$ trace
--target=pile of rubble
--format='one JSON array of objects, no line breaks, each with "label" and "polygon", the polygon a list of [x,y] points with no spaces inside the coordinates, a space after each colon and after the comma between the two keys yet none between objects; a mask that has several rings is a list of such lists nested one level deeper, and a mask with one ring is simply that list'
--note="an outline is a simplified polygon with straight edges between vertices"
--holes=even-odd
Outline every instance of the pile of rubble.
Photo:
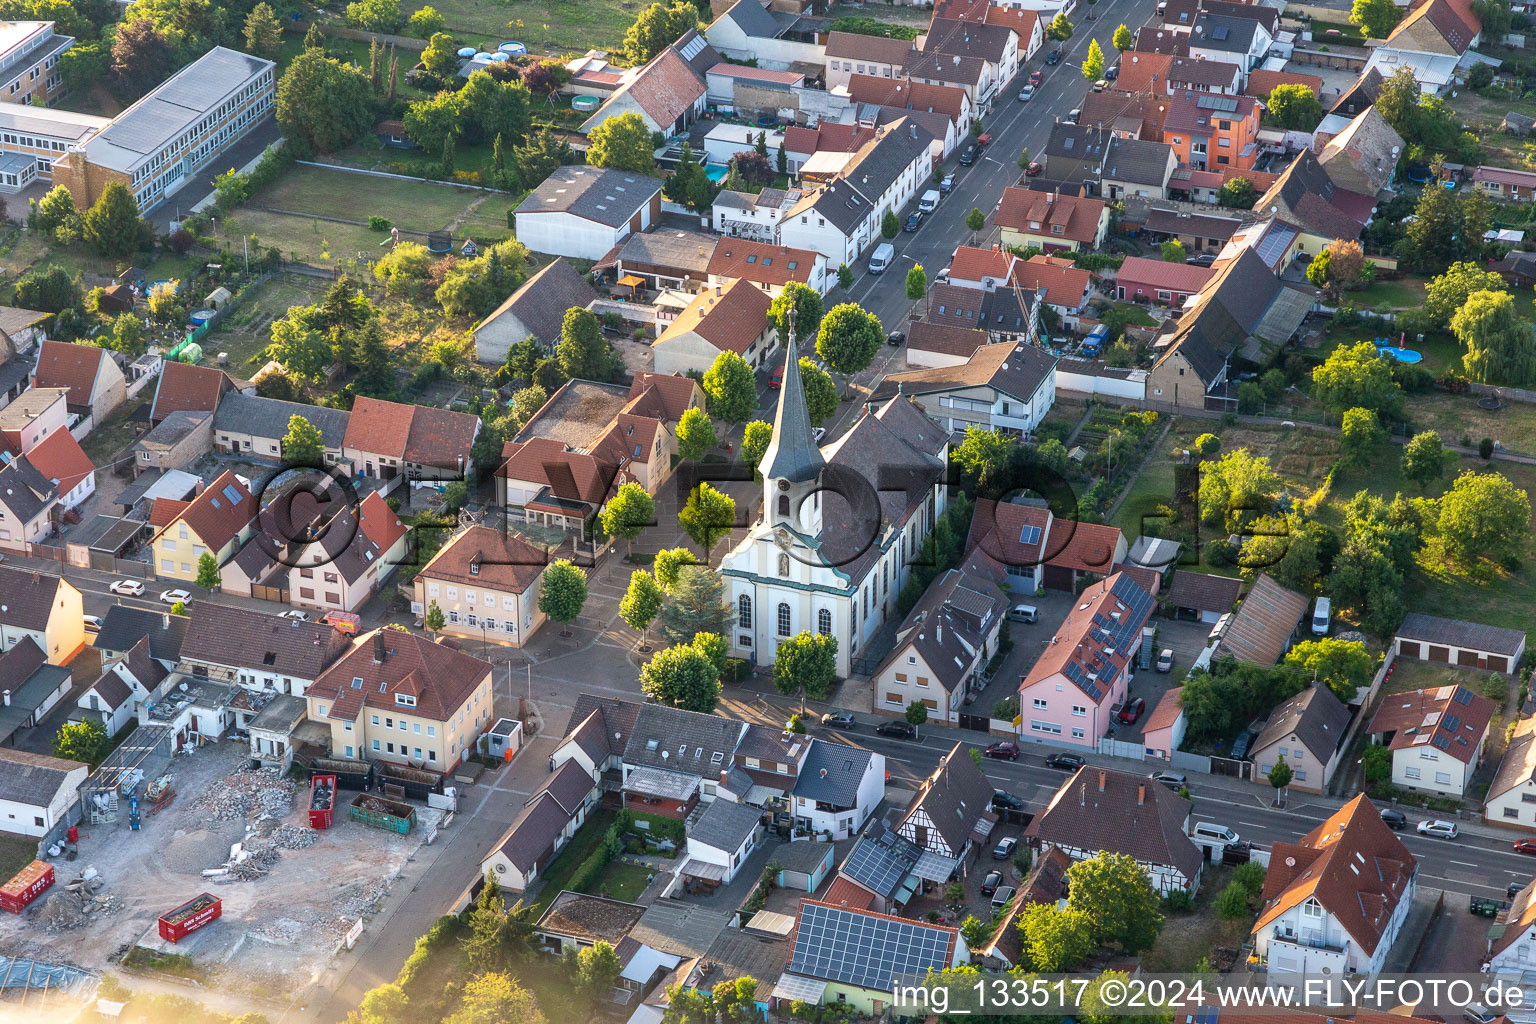
[{"label": "pile of rubble", "polygon": [[356,918],[370,915],[376,912],[380,903],[388,893],[389,889],[387,883],[378,881],[357,881],[343,887],[331,900],[331,907],[339,916],[343,933]]},{"label": "pile of rubble", "polygon": [[220,780],[208,789],[200,802],[215,822],[253,817],[283,817],[292,811],[294,804],[295,783],[275,767],[262,767],[255,769],[243,769]]},{"label": "pile of rubble", "polygon": [[319,834],[308,826],[279,823],[275,818],[264,818],[248,827],[245,839],[231,846],[229,859],[219,868],[204,872],[206,876],[221,882],[253,880],[265,876],[280,858],[282,850],[300,850],[313,846]]},{"label": "pile of rubble", "polygon": [[95,919],[115,913],[120,907],[116,896],[103,892],[104,882],[94,868],[88,867],[79,876],[50,893],[43,906],[39,919],[42,926],[51,932],[73,930]]},{"label": "pile of rubble", "polygon": [[1355,631],[1342,631],[1334,635],[1335,639],[1346,642],[1356,642],[1364,644],[1369,642],[1367,637],[1362,633]]}]

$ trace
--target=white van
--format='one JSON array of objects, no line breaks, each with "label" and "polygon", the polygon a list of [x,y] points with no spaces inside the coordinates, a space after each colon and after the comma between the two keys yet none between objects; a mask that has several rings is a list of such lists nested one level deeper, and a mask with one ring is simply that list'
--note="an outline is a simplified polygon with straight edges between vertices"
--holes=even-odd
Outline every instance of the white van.
[{"label": "white van", "polygon": [[1228,827],[1208,822],[1197,822],[1191,832],[1191,837],[1198,843],[1206,843],[1223,846],[1236,844],[1240,841],[1238,835]]},{"label": "white van", "polygon": [[1032,624],[1038,622],[1038,611],[1035,606],[1024,604],[1019,604],[1012,607],[1008,615],[1010,621]]},{"label": "white van", "polygon": [[920,198],[918,206],[919,211],[925,214],[932,213],[936,208],[940,201],[940,192],[936,189],[929,189]]},{"label": "white van", "polygon": [[875,249],[869,260],[868,269],[871,274],[881,274],[890,266],[894,259],[894,246],[887,242],[880,245]]},{"label": "white van", "polygon": [[1316,603],[1311,623],[1311,632],[1316,635],[1326,636],[1329,630],[1331,621],[1331,602],[1329,597],[1319,597]]}]

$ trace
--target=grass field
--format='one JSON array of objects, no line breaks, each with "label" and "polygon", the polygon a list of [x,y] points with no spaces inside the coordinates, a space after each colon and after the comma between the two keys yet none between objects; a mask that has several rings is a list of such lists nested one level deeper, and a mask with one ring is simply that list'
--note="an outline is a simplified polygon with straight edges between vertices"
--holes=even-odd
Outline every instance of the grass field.
[{"label": "grass field", "polygon": [[1345,296],[1350,303],[1363,308],[1371,309],[1383,303],[1400,308],[1410,308],[1422,305],[1425,299],[1424,280],[1415,278],[1406,278],[1395,281],[1377,281],[1362,290],[1349,292]]},{"label": "grass field", "polygon": [[[444,17],[448,30],[460,45],[485,45],[493,49],[501,42],[511,40],[523,42],[531,54],[540,55],[562,52],[582,53],[591,48],[614,50],[622,43],[625,33],[645,4],[634,0],[545,0],[537,5],[507,0],[435,0],[431,5]],[[423,3],[409,3],[407,14],[419,9]]]},{"label": "grass field", "polygon": [[585,890],[591,894],[600,895],[627,902],[635,902],[644,891],[651,880],[652,872],[643,866],[623,863],[616,860],[610,862],[605,869]]},{"label": "grass field", "polygon": [[0,881],[7,880],[13,877],[27,864],[37,858],[37,841],[16,836],[0,836]]},{"label": "grass field", "polygon": [[497,242],[511,236],[505,220],[510,201],[505,195],[435,183],[372,177],[318,167],[293,167],[243,207],[217,223],[218,234],[236,248],[243,236],[255,235],[263,246],[276,246],[286,257],[317,265],[333,265],[340,260],[377,258],[390,235],[362,226],[318,219],[317,214],[364,222],[371,216],[383,216],[414,241],[427,232],[448,228],[461,240],[471,232],[479,240]]}]

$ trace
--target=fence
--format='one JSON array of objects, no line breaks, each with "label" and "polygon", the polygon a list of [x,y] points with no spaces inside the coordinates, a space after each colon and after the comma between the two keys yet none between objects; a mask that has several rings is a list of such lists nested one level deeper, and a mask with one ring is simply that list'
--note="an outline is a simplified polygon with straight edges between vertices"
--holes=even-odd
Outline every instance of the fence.
[{"label": "fence", "polygon": [[1098,752],[1105,755],[1137,760],[1145,760],[1145,746],[1139,742],[1125,741],[1105,737],[1100,739],[1098,746]]}]

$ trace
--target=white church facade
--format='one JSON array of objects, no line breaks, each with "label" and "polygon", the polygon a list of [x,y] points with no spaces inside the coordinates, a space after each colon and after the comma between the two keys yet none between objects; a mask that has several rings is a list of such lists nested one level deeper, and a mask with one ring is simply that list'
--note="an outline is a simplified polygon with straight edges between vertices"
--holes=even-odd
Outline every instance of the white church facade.
[{"label": "white church facade", "polygon": [[837,675],[846,678],[867,642],[896,611],[897,596],[945,504],[943,478],[948,456],[949,435],[906,397],[898,395],[864,416],[834,443],[819,449],[814,440],[798,366],[791,346],[775,417],[773,439],[760,464],[765,493],[762,518],[718,566],[735,618],[731,655],[765,666],[773,665],[779,643],[805,630],[837,638]]}]

